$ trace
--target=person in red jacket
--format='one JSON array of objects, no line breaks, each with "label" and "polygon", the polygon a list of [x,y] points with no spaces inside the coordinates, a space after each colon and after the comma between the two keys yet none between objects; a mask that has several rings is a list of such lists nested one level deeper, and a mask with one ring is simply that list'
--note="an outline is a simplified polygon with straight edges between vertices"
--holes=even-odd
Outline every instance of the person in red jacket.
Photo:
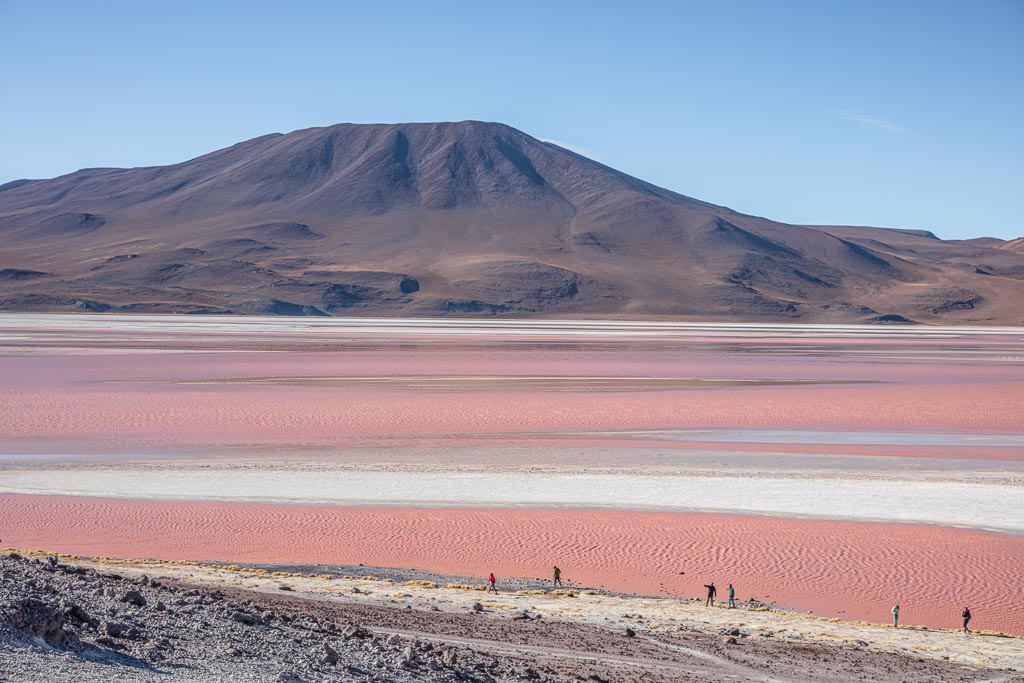
[{"label": "person in red jacket", "polygon": [[489,585],[488,592],[492,592],[497,593],[496,586],[495,587],[496,582],[496,578],[493,572],[489,574],[488,581]]}]

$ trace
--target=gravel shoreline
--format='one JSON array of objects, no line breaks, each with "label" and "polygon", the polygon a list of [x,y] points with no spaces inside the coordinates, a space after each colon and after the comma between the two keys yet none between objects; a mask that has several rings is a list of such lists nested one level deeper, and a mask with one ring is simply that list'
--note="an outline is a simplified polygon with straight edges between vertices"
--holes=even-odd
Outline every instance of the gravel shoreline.
[{"label": "gravel shoreline", "polygon": [[[639,613],[635,629],[578,618],[547,618],[528,609],[508,613],[479,602],[466,609],[400,602],[384,591],[400,589],[402,581],[457,582],[467,577],[443,577],[413,570],[362,567],[262,566],[263,574],[334,576],[361,572],[383,586],[374,602],[323,598],[293,588],[271,592],[217,583],[201,576],[200,565],[183,567],[173,576],[140,573],[140,568],[50,556],[10,554],[0,556],[0,681],[207,681],[552,681],[794,681],[867,680],[878,681],[1024,681],[1013,670],[971,669],[951,662],[855,647],[835,647],[756,636],[738,629],[717,631],[695,630],[656,636],[644,629]],[[534,597],[542,582],[524,579],[516,589]]]}]

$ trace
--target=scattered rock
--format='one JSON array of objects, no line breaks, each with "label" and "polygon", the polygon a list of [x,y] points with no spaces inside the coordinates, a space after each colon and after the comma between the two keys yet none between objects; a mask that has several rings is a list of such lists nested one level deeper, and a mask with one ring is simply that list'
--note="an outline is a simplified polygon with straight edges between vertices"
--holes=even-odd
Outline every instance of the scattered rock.
[{"label": "scattered rock", "polygon": [[235,611],[231,613],[230,618],[237,622],[248,625],[253,626],[259,625],[261,622],[256,616],[240,611]]},{"label": "scattered rock", "polygon": [[120,601],[143,608],[147,603],[146,599],[138,591],[132,590],[128,590],[122,597]]},{"label": "scattered rock", "polygon": [[625,629],[625,634],[627,638],[632,638],[636,636],[636,632],[631,628],[626,627],[628,628]]},{"label": "scattered rock", "polygon": [[323,653],[322,660],[325,664],[334,665],[338,663],[339,659],[338,654],[328,643],[323,643]]},{"label": "scattered rock", "polygon": [[728,637],[723,638],[723,643],[731,645],[739,644],[736,638],[732,636],[728,636]]},{"label": "scattered rock", "polygon": [[385,642],[386,642],[390,645],[396,646],[401,644],[401,638],[396,634],[392,634],[387,638]]},{"label": "scattered rock", "polygon": [[366,629],[359,626],[354,626],[354,625],[347,628],[342,634],[345,639],[364,639],[372,637],[372,633]]},{"label": "scattered rock", "polygon": [[105,621],[100,624],[98,631],[100,633],[112,637],[117,638],[121,637],[127,629],[124,625],[116,622]]},{"label": "scattered rock", "polygon": [[95,639],[95,643],[102,646],[115,649],[122,649],[123,646],[112,638],[108,636],[100,636]]},{"label": "scattered rock", "polygon": [[63,650],[75,648],[80,643],[77,635],[64,629],[66,618],[64,613],[54,606],[33,598],[24,598],[0,613],[0,622],[5,622],[17,631],[21,632],[27,636],[39,638],[52,647]]},{"label": "scattered rock", "polygon": [[92,619],[88,613],[79,605],[75,603],[66,603],[61,606],[63,606],[65,615],[70,618],[82,623],[88,623],[92,622]]},{"label": "scattered rock", "polygon": [[472,605],[472,610],[475,612],[483,612],[484,608],[482,604],[479,602],[477,602]]}]

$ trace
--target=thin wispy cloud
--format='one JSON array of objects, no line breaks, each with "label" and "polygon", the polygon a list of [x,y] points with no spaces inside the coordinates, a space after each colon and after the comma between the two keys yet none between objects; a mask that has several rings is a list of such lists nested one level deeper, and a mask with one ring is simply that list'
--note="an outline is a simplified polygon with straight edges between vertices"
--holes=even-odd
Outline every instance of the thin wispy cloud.
[{"label": "thin wispy cloud", "polygon": [[571,151],[588,158],[599,162],[604,163],[598,156],[596,153],[583,147],[562,141],[548,138],[538,138],[543,142],[550,143]]},{"label": "thin wispy cloud", "polygon": [[905,129],[898,124],[889,120],[853,111],[842,111],[838,114],[845,119],[854,123],[863,128],[871,128],[893,132],[901,131]]}]

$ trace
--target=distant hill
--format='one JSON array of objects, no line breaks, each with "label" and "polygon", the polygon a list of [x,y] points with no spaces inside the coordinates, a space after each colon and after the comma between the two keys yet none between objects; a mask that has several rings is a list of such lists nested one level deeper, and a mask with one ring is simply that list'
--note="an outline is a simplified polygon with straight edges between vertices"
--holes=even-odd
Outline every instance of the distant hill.
[{"label": "distant hill", "polygon": [[1024,253],[1024,237],[1021,237],[1009,240],[1004,240],[992,237],[982,237],[962,241],[965,243],[979,246],[983,246],[1017,252]]},{"label": "distant hill", "polygon": [[0,187],[0,308],[9,310],[252,313],[328,315],[627,317],[661,316],[698,319],[983,323],[1024,324],[1024,254],[1002,244],[939,240],[928,232],[864,227],[795,226],[743,214],[663,189],[499,123],[468,122],[337,126],[262,136],[174,166],[86,169],[50,180],[19,180]]}]

